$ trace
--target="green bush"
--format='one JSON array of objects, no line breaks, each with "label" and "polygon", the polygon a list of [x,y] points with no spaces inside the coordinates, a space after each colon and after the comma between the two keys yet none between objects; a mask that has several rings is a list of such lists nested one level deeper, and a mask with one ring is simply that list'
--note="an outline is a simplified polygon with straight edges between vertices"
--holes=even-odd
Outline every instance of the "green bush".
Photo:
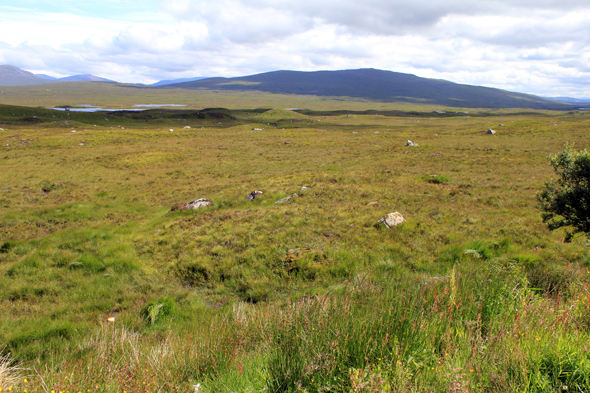
[{"label": "green bush", "polygon": [[557,181],[546,182],[543,190],[537,194],[540,209],[544,211],[542,215],[543,222],[548,224],[549,229],[553,230],[564,227],[569,228],[566,234],[566,240],[570,240],[577,233],[590,233],[590,154],[587,150],[575,151],[571,146],[566,145],[563,151],[555,155],[551,155],[548,159],[559,177]]}]

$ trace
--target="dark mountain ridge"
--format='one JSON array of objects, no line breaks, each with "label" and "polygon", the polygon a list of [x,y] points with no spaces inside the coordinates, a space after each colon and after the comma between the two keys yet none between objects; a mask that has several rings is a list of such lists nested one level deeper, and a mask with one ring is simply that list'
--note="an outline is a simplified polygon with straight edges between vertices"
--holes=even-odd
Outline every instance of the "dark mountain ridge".
[{"label": "dark mountain ridge", "polygon": [[317,95],[317,96],[348,97],[387,102],[404,102],[472,108],[524,108],[558,110],[572,109],[571,104],[562,103],[527,94],[511,92],[500,89],[459,84],[444,80],[422,78],[415,75],[372,69],[357,69],[355,70],[303,72],[299,71],[277,71],[236,78],[211,78],[202,80],[163,86],[158,88],[210,89],[208,90],[247,90],[261,91],[278,94]]}]

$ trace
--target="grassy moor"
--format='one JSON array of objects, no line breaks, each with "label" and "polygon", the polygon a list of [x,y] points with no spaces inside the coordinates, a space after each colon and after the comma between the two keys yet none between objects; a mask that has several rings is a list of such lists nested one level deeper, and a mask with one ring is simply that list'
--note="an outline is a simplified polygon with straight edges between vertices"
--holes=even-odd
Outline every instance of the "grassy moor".
[{"label": "grassy moor", "polygon": [[[547,159],[568,144],[580,149],[590,146],[590,112],[507,109],[465,109],[250,92],[196,92],[179,89],[144,89],[117,85],[72,83],[76,98],[52,100],[52,89],[61,89],[62,84],[2,89],[1,102],[28,106],[0,105],[0,392],[590,392],[590,257],[588,239],[580,234],[567,243],[564,229],[551,232],[542,221],[536,195],[555,174]],[[188,102],[187,108],[93,113],[49,110],[44,107],[91,101],[108,107],[129,108],[135,104]],[[391,228],[377,223],[386,213],[400,212],[406,222]],[[172,209],[202,197],[213,204],[196,210]],[[257,189],[263,193],[251,201],[245,197]]]}]

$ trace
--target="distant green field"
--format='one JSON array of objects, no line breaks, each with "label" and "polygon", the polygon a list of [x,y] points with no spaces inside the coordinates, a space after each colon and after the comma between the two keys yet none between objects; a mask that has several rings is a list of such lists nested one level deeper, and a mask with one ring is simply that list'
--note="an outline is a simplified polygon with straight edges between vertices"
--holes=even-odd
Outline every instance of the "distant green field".
[{"label": "distant green field", "polygon": [[[311,97],[142,89],[111,84],[77,83],[60,92],[62,84],[1,89],[0,103],[27,107],[0,105],[0,368],[1,391],[194,392],[196,383],[206,392],[392,392],[397,391],[530,392],[583,391],[590,389],[589,329],[590,325],[590,266],[587,239],[580,237],[564,244],[564,232],[550,232],[541,221],[534,196],[554,174],[545,157],[561,150],[566,142],[582,149],[590,145],[590,112],[464,110],[349,101]],[[56,112],[37,107],[88,104],[127,108],[134,104],[187,104],[186,109],[101,113]],[[383,215],[397,211],[407,222],[390,230],[376,223]],[[213,200],[213,206],[193,211],[170,209],[198,198]],[[252,202],[244,197],[256,189],[264,193]],[[278,205],[276,201],[296,193],[296,197]],[[420,144],[407,148],[407,140]],[[485,135],[489,127],[498,134]]]},{"label": "distant green field", "polygon": [[[237,92],[227,91],[172,89],[163,89],[111,83],[87,82],[70,82],[47,85],[25,86],[0,86],[0,104],[29,106],[54,107],[64,105],[77,105],[81,104],[103,106],[110,108],[130,108],[134,105],[157,104],[180,104],[187,105],[186,109],[198,109],[214,107],[222,107],[235,109],[254,108],[262,107],[267,108],[275,107],[329,110],[366,110],[370,109],[385,110],[442,110],[443,106],[424,106],[406,103],[380,103],[344,97],[326,97],[299,95],[275,94],[252,91]],[[451,109],[459,112],[460,107]],[[473,111],[472,107],[464,111]]]}]

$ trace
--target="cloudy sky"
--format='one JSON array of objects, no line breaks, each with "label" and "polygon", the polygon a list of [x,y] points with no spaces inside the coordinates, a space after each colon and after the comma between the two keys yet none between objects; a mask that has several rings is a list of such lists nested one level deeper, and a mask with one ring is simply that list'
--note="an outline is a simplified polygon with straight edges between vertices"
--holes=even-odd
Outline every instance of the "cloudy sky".
[{"label": "cloudy sky", "polygon": [[10,64],[32,72],[60,76],[88,73],[122,82],[151,83],[159,80],[201,76],[241,76],[276,70],[299,70],[304,71],[373,68],[416,74],[420,76],[549,96],[590,97],[590,0],[233,0],[146,0],[136,1],[114,0],[0,0],[0,64]]}]

